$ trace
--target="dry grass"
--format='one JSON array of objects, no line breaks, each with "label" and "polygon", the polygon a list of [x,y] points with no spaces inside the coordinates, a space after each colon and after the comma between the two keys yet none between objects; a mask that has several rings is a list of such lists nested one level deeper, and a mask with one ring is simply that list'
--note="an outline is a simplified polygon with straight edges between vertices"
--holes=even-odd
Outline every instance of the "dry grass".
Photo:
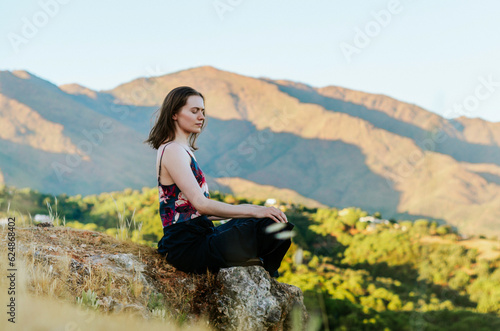
[{"label": "dry grass", "polygon": [[[48,330],[98,330],[109,331],[146,330],[150,331],[179,330],[183,330],[187,327],[179,327],[175,321],[159,319],[144,320],[142,317],[133,315],[128,312],[113,314],[103,314],[91,309],[81,308],[74,304],[67,303],[48,297],[35,296],[22,294],[24,295],[16,295],[16,300],[17,308],[15,324],[8,322],[5,315],[0,321],[0,330],[35,330],[39,331]],[[201,321],[186,328],[190,330],[211,330]],[[1,303],[6,303],[9,299],[3,290],[0,299]]]},{"label": "dry grass", "polygon": [[[16,328],[23,324],[22,329],[52,330],[57,328],[77,330],[94,329],[115,329],[126,330],[142,328],[147,325],[148,329],[165,328],[174,330],[183,325],[192,328],[208,330],[208,316],[213,315],[211,294],[217,285],[215,275],[188,275],[167,264],[154,248],[127,241],[122,241],[102,233],[61,227],[31,227],[17,228],[15,232],[18,250],[16,254],[16,299],[17,303]],[[88,257],[119,253],[132,253],[146,266],[143,274],[148,276],[155,291],[162,293],[163,297],[152,300],[155,294],[145,287],[132,271],[129,278],[122,277],[97,264],[89,264]],[[101,307],[91,312],[84,310],[77,305],[76,298],[82,296],[82,291],[90,291],[96,295],[98,299],[109,297],[125,305],[132,306],[130,310],[123,309],[121,313],[111,313]],[[4,228],[0,233],[0,267],[2,271],[1,285],[3,290],[7,288],[7,232]],[[2,302],[7,303],[9,299],[6,292],[2,290]],[[150,308],[145,316],[144,311],[132,309],[139,306]],[[0,325],[9,325],[5,316]],[[36,320],[29,316],[37,316]]]},{"label": "dry grass", "polygon": [[[149,330],[180,330],[185,329],[210,330],[219,326],[217,307],[217,293],[223,291],[223,285],[218,282],[216,275],[209,272],[202,275],[187,274],[170,266],[155,248],[131,241],[131,227],[135,222],[124,221],[119,212],[120,224],[116,237],[100,232],[65,227],[65,219],[59,219],[56,200],[55,212],[48,206],[52,226],[35,225],[30,214],[28,219],[16,212],[16,269],[16,325],[3,318],[0,323],[0,330],[11,328],[26,330],[105,330],[134,330],[145,327]],[[142,273],[130,272],[122,273],[110,271],[107,259],[99,259],[106,255],[133,254],[144,266]],[[1,289],[7,288],[7,229],[0,227],[0,259]],[[0,295],[2,302],[10,302],[5,290]],[[124,309],[110,308],[117,303]],[[148,280],[145,287],[144,276]],[[96,258],[101,262],[90,261]]]},{"label": "dry grass", "polygon": [[494,260],[500,257],[500,242],[492,240],[486,239],[470,239],[466,240],[462,240],[457,243],[461,244],[468,249],[476,248],[479,254],[478,259]]},{"label": "dry grass", "polygon": [[469,239],[465,240],[453,241],[436,236],[425,236],[419,239],[421,243],[426,243],[433,244],[431,243],[448,244],[456,244],[461,245],[468,249],[476,249],[478,253],[478,259],[494,260],[500,257],[500,242],[492,240],[486,239]]}]

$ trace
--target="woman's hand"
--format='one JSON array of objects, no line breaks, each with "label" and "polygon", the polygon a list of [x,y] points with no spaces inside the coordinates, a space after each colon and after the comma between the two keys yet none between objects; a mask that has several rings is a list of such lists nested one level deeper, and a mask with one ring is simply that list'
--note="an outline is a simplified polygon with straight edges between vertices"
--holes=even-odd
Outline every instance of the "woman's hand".
[{"label": "woman's hand", "polygon": [[284,212],[283,212],[279,209],[275,207],[268,207],[255,205],[256,209],[255,216],[257,218],[263,218],[267,217],[273,219],[275,222],[280,223],[287,223],[288,221],[286,216]]}]

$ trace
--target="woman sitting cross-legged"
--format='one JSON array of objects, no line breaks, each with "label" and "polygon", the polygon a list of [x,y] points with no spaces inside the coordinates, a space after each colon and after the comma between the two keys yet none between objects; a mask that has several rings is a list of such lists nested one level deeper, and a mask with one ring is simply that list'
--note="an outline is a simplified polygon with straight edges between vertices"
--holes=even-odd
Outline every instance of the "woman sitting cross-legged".
[{"label": "woman sitting cross-legged", "polygon": [[[274,277],[278,277],[278,268],[291,243],[293,224],[288,221],[286,215],[279,208],[248,204],[234,205],[210,199],[208,187],[205,177],[193,153],[197,148],[195,142],[206,125],[205,119],[204,98],[201,93],[187,86],[180,86],[170,91],[164,100],[156,120],[145,143],[150,144],[157,152],[158,185],[159,191],[159,208],[164,234],[158,244],[158,253],[166,255],[166,261],[180,270],[193,273],[218,272],[220,268],[247,265],[261,265]],[[214,226],[212,220],[221,220],[232,218],[220,226]]]}]

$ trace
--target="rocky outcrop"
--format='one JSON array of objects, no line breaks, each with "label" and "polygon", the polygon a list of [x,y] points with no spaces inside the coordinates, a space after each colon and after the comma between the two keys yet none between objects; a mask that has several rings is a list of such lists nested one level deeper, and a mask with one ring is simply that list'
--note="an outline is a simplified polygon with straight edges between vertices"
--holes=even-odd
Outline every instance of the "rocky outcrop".
[{"label": "rocky outcrop", "polygon": [[202,317],[207,319],[212,327],[218,330],[292,330],[292,319],[304,326],[308,316],[303,301],[303,294],[298,287],[278,282],[262,266],[241,266],[221,269],[217,274],[192,275],[182,272],[167,264],[163,257],[157,253],[155,248],[119,240],[99,232],[77,230],[65,227],[45,227],[40,226],[17,230],[19,252],[36,265],[37,272],[46,272],[62,280],[74,296],[82,296],[82,289],[91,289],[95,297],[91,305],[103,312],[136,314],[147,319],[168,317],[193,322]]},{"label": "rocky outcrop", "polygon": [[303,304],[303,294],[299,288],[291,285],[280,283],[270,277],[268,272],[261,266],[223,268],[219,273],[217,277],[223,285],[223,289],[218,294],[217,308],[220,314],[217,318],[222,321],[220,329],[225,330],[259,330],[280,329],[287,330],[292,329],[292,310],[304,322],[307,318],[307,313]]}]

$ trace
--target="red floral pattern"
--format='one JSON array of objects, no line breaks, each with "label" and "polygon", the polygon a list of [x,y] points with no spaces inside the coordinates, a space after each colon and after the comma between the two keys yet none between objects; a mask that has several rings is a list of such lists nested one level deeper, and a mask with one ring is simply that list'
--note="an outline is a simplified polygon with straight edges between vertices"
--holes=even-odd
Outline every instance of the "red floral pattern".
[{"label": "red floral pattern", "polygon": [[[180,190],[175,183],[170,185],[162,185],[158,176],[159,198],[159,211],[163,227],[165,227],[180,222],[197,217],[201,215],[192,205],[182,192]],[[202,189],[206,197],[210,198],[208,186],[204,175],[193,156],[188,152],[191,158],[191,164],[190,162],[191,169],[198,183]]]}]

